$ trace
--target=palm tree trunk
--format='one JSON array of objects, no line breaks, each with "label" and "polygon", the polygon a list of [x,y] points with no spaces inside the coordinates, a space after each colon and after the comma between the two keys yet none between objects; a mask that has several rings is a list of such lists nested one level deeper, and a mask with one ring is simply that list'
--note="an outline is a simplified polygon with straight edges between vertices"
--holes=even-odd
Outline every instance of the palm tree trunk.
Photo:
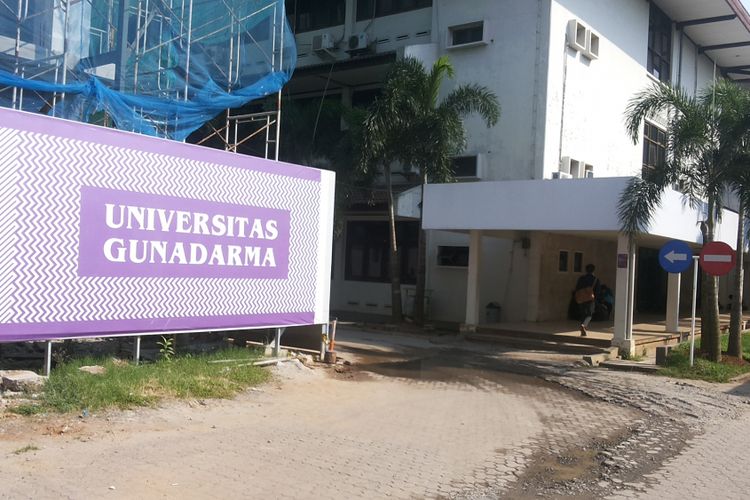
[{"label": "palm tree trunk", "polygon": [[424,192],[427,180],[426,175],[426,170],[422,167],[421,178],[420,213],[419,233],[417,263],[417,279],[415,295],[414,320],[418,325],[423,325],[425,318],[425,311],[424,307],[425,299],[426,277],[426,233],[422,227],[423,217]]},{"label": "palm tree trunk", "polygon": [[391,302],[392,320],[397,324],[401,323],[402,319],[402,306],[401,283],[400,279],[401,273],[400,259],[397,241],[394,200],[392,188],[391,170],[390,165],[384,165],[384,170],[386,181],[388,201],[388,212],[390,228],[389,232],[390,246],[390,259],[389,263],[391,282]]},{"label": "palm tree trunk", "polygon": [[[719,326],[718,293],[717,279],[713,276],[708,275],[704,272],[702,296],[704,300],[702,304],[702,311],[705,316],[705,324],[701,324],[701,341],[702,347],[710,361],[719,362],[721,359],[721,340]],[[709,198],[708,205],[708,215],[706,223],[707,231],[707,242],[712,242],[714,239],[714,229],[716,218],[715,214],[716,210],[716,204],[714,198]]]},{"label": "palm tree trunk", "polygon": [[738,215],[735,280],[733,292],[733,300],[731,306],[730,330],[728,348],[728,354],[732,356],[742,357],[742,330],[741,326],[742,318],[743,287],[744,277],[744,267],[743,258],[744,254],[745,208],[741,197],[740,196]]}]

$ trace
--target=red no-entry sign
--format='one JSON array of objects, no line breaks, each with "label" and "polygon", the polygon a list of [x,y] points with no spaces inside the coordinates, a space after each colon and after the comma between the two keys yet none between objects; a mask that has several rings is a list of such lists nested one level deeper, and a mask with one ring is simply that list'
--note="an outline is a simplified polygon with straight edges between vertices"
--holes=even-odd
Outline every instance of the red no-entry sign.
[{"label": "red no-entry sign", "polygon": [[734,250],[728,245],[722,242],[710,242],[704,246],[700,254],[700,265],[705,273],[715,276],[721,276],[726,274],[734,267],[736,255]]}]

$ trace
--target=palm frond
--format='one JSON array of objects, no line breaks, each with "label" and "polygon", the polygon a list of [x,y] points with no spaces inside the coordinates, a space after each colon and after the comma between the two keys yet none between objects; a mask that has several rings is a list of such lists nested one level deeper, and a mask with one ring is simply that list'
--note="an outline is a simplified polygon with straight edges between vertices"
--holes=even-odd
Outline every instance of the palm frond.
[{"label": "palm frond", "polygon": [[441,107],[448,109],[460,117],[473,113],[479,114],[484,120],[488,127],[494,126],[498,122],[501,112],[501,108],[496,95],[486,87],[476,84],[467,84],[459,87],[451,92],[445,99],[441,105]]},{"label": "palm frond", "polygon": [[433,65],[426,81],[425,96],[428,100],[424,104],[432,108],[437,107],[439,92],[443,82],[446,76],[452,79],[455,75],[454,69],[448,57],[444,55],[439,58]]},{"label": "palm frond", "polygon": [[698,106],[695,98],[691,97],[682,89],[662,83],[654,83],[653,85],[635,95],[628,103],[625,113],[625,123],[627,132],[634,144],[639,141],[644,119],[656,116],[660,113],[673,110],[680,114]]},{"label": "palm frond", "polygon": [[631,236],[647,231],[652,221],[655,211],[661,204],[661,196],[664,190],[655,184],[637,177],[631,179],[621,195],[618,202],[618,216],[621,224],[621,228],[624,233]]}]

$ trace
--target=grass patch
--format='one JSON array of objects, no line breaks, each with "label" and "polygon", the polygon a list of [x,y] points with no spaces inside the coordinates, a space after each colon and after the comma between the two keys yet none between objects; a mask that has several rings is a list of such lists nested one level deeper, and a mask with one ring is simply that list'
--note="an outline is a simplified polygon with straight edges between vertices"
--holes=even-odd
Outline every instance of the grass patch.
[{"label": "grass patch", "polygon": [[8,411],[12,413],[27,416],[35,415],[41,413],[45,411],[44,407],[38,404],[30,403],[23,403],[18,405],[12,406],[8,408]]},{"label": "grass patch", "polygon": [[37,450],[41,449],[36,446],[32,445],[28,445],[13,451],[13,454],[18,455],[28,452],[35,451],[39,451]]},{"label": "grass patch", "polygon": [[[116,363],[111,359],[84,358],[59,365],[50,375],[39,398],[38,405],[29,405],[21,412],[36,413],[44,411],[71,412],[87,409],[91,411],[109,408],[124,409],[141,406],[152,406],[164,399],[203,398],[229,398],[246,388],[264,382],[268,376],[267,371],[250,364],[259,357],[256,352],[246,349],[225,349],[211,354],[176,356],[169,360],[160,360],[153,363],[137,365]],[[106,367],[103,375],[94,375],[79,371],[80,366],[99,365]],[[225,363],[211,363],[219,360],[232,360]],[[18,413],[22,406],[13,409]]]},{"label": "grass patch", "polygon": [[[720,363],[715,363],[702,358],[697,355],[700,347],[700,339],[696,339],[696,355],[694,359],[694,365],[691,369],[689,363],[689,354],[690,346],[689,342],[683,343],[672,350],[667,360],[667,365],[660,370],[660,374],[671,377],[704,380],[712,382],[726,382],[735,377],[750,372],[750,336],[745,332],[742,339],[744,364],[740,365],[724,361]],[[728,344],[728,335],[724,335],[721,340],[722,350],[726,351]]]},{"label": "grass patch", "polygon": [[626,352],[620,357],[624,360],[630,361],[637,362],[643,361],[645,358],[645,349],[643,354],[641,354],[635,353],[631,355]]}]

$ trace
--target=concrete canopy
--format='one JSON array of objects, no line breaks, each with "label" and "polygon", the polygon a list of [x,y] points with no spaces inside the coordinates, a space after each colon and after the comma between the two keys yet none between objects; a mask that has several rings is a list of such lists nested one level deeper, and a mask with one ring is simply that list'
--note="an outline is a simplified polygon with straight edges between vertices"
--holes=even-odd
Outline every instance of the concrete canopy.
[{"label": "concrete canopy", "polygon": [[[457,231],[523,231],[574,232],[605,239],[616,239],[620,229],[617,208],[619,198],[629,181],[628,177],[557,180],[525,180],[427,185],[425,193],[423,229]],[[654,215],[652,224],[642,239],[659,244],[668,239],[677,239],[693,244],[703,243],[698,222],[704,218],[700,210],[690,207],[682,194],[669,189],[663,196],[661,205]],[[724,209],[721,221],[717,226],[715,239],[734,247],[736,243],[737,214]]]}]

